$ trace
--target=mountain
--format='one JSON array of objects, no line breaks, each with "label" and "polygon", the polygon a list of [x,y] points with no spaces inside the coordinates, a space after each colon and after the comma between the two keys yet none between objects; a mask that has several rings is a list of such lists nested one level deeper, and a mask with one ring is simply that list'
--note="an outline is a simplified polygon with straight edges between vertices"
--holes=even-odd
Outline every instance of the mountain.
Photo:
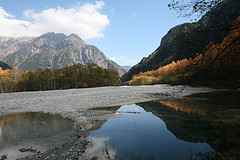
[{"label": "mountain", "polygon": [[14,53],[15,52],[21,48],[23,48],[27,43],[33,39],[33,38],[24,37],[20,38],[14,38],[4,37],[0,37],[0,60],[2,60],[2,59],[10,54]]},{"label": "mountain", "polygon": [[127,71],[129,71],[132,67],[133,66],[120,66]]},{"label": "mountain", "polygon": [[193,58],[197,56],[197,53],[201,53],[205,50],[206,46],[212,43],[217,43],[222,41],[224,37],[228,34],[229,29],[234,22],[240,14],[240,0],[225,0],[220,4],[213,8],[197,22],[191,23],[187,23],[179,25],[169,30],[169,32],[162,38],[160,46],[151,54],[146,58],[145,56],[138,64],[134,66],[126,73],[122,77],[122,81],[129,81],[133,75],[148,71],[157,69],[162,66],[164,66],[174,61],[180,60],[186,58]]},{"label": "mountain", "polygon": [[4,70],[8,69],[12,69],[12,67],[5,63],[1,61],[0,62],[0,67]]},{"label": "mountain", "polygon": [[15,68],[25,71],[30,70],[35,70],[39,68],[49,68],[54,69],[61,68],[75,64],[80,63],[84,65],[88,63],[94,63],[103,68],[113,69],[117,71],[121,76],[125,71],[118,64],[110,60],[95,46],[86,44],[78,35],[74,34],[67,36],[61,33],[47,33],[39,37],[31,38],[12,38],[0,37],[0,60],[1,60],[11,65]]}]

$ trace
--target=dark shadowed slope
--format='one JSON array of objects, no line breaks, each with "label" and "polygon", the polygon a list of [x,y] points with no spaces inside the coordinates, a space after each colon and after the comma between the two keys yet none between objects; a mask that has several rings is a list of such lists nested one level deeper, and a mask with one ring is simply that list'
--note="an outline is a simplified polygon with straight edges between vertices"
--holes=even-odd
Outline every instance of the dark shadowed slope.
[{"label": "dark shadowed slope", "polygon": [[145,57],[136,65],[130,69],[130,71],[123,75],[122,80],[127,81],[131,79],[133,75],[138,73],[147,71],[157,69],[162,66],[166,65],[174,61],[180,60],[186,58],[195,57],[197,53],[202,53],[207,45],[211,42],[216,43],[221,42],[228,33],[230,27],[240,14],[240,0],[225,0],[223,3],[215,7],[211,10],[197,22],[191,23],[186,23],[175,27],[170,30],[162,39],[160,46],[151,54],[147,58]]}]

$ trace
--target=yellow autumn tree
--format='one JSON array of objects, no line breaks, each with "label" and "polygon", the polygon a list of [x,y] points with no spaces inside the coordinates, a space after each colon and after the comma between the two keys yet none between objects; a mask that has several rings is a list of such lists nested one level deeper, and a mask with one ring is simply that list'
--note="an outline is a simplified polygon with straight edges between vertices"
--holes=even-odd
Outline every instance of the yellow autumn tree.
[{"label": "yellow autumn tree", "polygon": [[240,71],[240,47],[240,16],[239,16],[232,27],[229,31],[229,34],[225,37],[221,43],[217,44],[210,43],[206,48],[205,52],[201,54],[197,54],[195,58],[186,59],[175,61],[167,65],[160,67],[156,70],[149,71],[142,73],[133,76],[133,79],[128,83],[136,85],[143,84],[144,80],[140,81],[145,75],[144,79],[147,79],[147,77],[154,77],[158,78],[158,81],[153,81],[159,83],[182,84],[192,84],[211,85],[215,86],[220,85],[231,85],[235,87],[239,87]]}]

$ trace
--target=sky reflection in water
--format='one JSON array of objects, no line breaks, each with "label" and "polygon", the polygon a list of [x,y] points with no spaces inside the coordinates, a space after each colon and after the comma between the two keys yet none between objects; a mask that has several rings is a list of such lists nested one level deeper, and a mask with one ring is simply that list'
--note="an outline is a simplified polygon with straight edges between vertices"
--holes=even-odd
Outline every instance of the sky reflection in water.
[{"label": "sky reflection in water", "polygon": [[84,156],[86,157],[90,156],[94,156],[93,152],[99,157],[108,157],[118,159],[173,159],[179,158],[181,159],[190,157],[192,151],[194,155],[199,152],[203,152],[214,151],[207,143],[193,143],[178,139],[175,135],[168,130],[165,124],[161,119],[150,112],[146,112],[143,108],[137,105],[133,104],[134,105],[125,105],[120,108],[115,116],[107,120],[101,128],[97,130],[92,132],[87,138],[92,142],[94,147],[90,147],[86,152]]}]

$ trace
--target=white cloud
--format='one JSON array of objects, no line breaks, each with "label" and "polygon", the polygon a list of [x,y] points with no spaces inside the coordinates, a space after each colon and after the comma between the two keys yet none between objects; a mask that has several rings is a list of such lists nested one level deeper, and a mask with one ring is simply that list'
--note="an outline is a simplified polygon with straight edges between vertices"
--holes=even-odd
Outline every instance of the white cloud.
[{"label": "white cloud", "polygon": [[25,36],[38,36],[47,32],[64,33],[68,35],[72,33],[78,34],[82,39],[86,40],[91,38],[95,38],[104,37],[103,31],[108,24],[109,26],[109,21],[108,17],[100,12],[104,5],[104,1],[100,1],[95,4],[86,3],[82,5],[78,5],[72,8],[65,9],[60,7],[56,8],[50,8],[43,11],[39,13],[37,13],[30,9],[23,12],[24,16],[29,20],[20,20],[15,18],[11,14],[7,13],[4,9],[0,7],[0,36],[16,37]]}]

